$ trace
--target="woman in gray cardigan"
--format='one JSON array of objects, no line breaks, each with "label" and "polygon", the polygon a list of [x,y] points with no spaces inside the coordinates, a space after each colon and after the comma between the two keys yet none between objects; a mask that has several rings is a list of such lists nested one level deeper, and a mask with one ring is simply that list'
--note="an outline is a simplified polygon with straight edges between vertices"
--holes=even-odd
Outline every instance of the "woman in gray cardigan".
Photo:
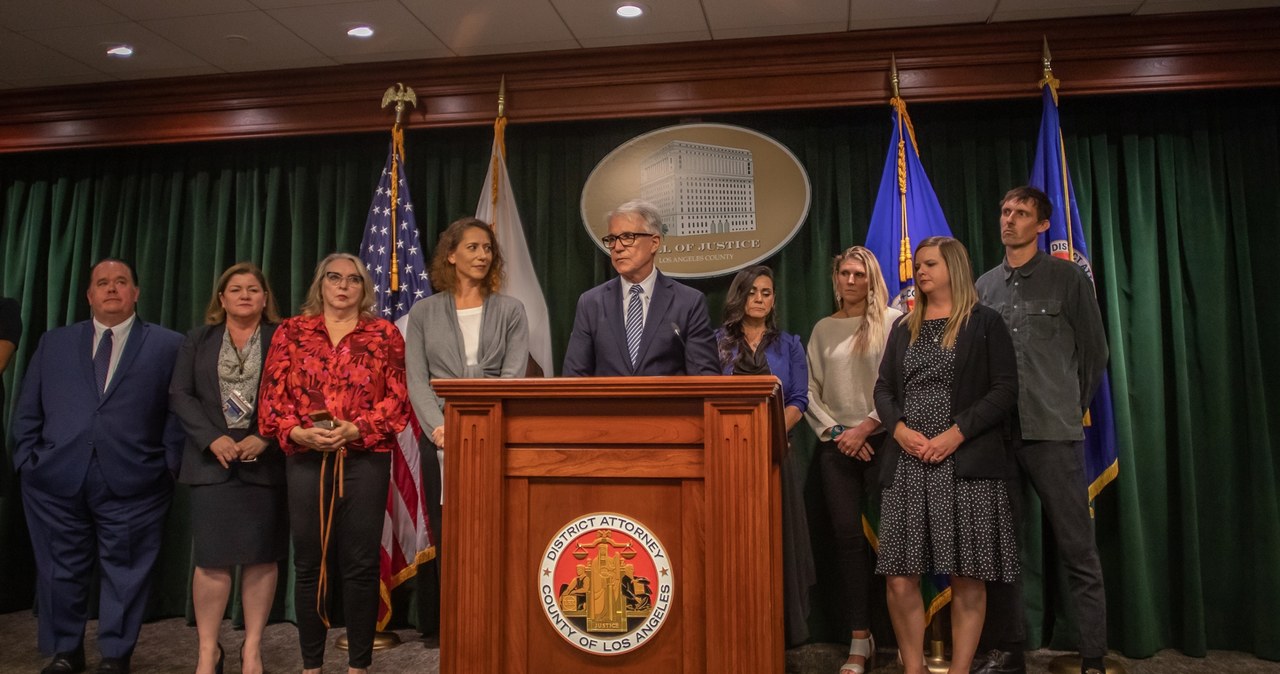
[{"label": "woman in gray cardigan", "polygon": [[498,293],[504,278],[502,257],[490,224],[468,216],[454,222],[440,235],[431,267],[431,278],[436,294],[416,303],[410,311],[406,341],[406,366],[410,399],[419,423],[438,448],[444,447],[444,402],[431,387],[430,380],[440,378],[512,378],[524,376],[528,363],[528,329],[524,306],[518,299]]}]

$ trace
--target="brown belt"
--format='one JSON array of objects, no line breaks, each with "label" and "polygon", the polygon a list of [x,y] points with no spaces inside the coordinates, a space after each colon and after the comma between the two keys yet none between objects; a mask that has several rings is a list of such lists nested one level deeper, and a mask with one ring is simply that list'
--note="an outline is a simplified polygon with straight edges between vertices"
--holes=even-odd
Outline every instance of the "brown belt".
[{"label": "brown belt", "polygon": [[[324,451],[319,478],[319,491],[320,537],[321,555],[317,595],[317,612],[327,630],[331,625],[327,615],[326,602],[328,586],[327,556],[332,530],[333,513],[336,505],[336,499],[343,497],[343,484],[346,449],[341,448],[335,451]],[[330,453],[335,455],[334,468],[327,511],[324,492],[325,471]]]}]

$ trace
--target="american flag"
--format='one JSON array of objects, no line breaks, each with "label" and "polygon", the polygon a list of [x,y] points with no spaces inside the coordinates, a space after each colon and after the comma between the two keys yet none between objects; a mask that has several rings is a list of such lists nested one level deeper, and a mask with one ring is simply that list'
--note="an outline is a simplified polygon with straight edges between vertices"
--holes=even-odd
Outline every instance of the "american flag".
[{"label": "american flag", "polygon": [[[359,255],[373,277],[376,314],[395,323],[403,335],[407,322],[407,315],[414,302],[432,294],[404,169],[403,132],[397,127],[393,132],[391,149],[368,213]],[[382,534],[380,566],[380,602],[377,627],[384,630],[391,617],[390,591],[415,574],[418,565],[433,558],[435,554],[428,522],[421,470],[418,422],[411,416],[411,422],[398,437],[399,450],[392,455],[391,475]]]}]

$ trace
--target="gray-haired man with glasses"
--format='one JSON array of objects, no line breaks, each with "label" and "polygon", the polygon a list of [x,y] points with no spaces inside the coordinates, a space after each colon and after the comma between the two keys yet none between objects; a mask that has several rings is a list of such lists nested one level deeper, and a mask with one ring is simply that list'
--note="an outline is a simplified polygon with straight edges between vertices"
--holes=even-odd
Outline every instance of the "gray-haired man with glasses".
[{"label": "gray-haired man with glasses", "polygon": [[619,276],[583,293],[578,302],[574,325],[566,351],[562,372],[566,376],[690,375],[719,374],[715,343],[709,321],[705,298],[701,292],[671,280],[655,268],[655,257],[661,246],[663,227],[659,213],[652,204],[631,200],[608,214],[608,235],[601,239]]}]

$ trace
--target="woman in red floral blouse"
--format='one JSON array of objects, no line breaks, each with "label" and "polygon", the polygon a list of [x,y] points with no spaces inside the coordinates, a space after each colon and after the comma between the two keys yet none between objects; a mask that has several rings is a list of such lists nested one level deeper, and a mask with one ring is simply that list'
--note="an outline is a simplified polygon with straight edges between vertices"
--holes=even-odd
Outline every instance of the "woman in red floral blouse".
[{"label": "woman in red floral blouse", "polygon": [[396,435],[408,424],[409,410],[404,364],[404,340],[394,325],[373,315],[372,282],[363,264],[353,255],[335,252],[320,262],[300,315],[285,320],[276,331],[263,369],[259,423],[262,435],[276,438],[286,457],[290,518],[295,554],[295,602],[304,673],[318,674],[323,663],[327,626],[325,557],[335,554],[342,577],[343,605],[349,645],[349,673],[363,672],[370,666],[377,611],[381,526],[388,490],[391,451],[396,445]]}]

